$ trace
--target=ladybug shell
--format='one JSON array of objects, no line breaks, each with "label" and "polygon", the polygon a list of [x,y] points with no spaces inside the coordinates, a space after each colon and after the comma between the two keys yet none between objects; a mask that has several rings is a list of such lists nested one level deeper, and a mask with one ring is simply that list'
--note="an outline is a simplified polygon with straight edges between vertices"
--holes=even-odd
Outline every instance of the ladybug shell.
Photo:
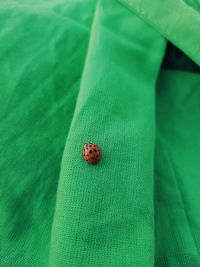
[{"label": "ladybug shell", "polygon": [[99,162],[101,158],[101,154],[102,154],[100,149],[96,144],[89,142],[87,144],[86,142],[82,150],[83,159],[84,158],[89,164],[93,164],[93,165],[98,163]]}]

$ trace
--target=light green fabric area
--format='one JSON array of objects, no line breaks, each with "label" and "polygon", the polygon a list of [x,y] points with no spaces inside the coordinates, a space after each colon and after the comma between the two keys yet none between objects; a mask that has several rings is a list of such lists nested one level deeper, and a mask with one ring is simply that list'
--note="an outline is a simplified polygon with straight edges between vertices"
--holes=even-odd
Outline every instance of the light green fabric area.
[{"label": "light green fabric area", "polygon": [[157,0],[153,0],[150,5],[148,0],[118,0],[128,6],[132,10],[137,13],[139,17],[143,19],[151,25],[157,30],[165,37],[181,49],[189,56],[198,64],[200,65],[200,34],[199,34],[200,16],[198,11],[199,9],[199,1],[193,0],[195,1],[171,0],[163,1]]},{"label": "light green fabric area", "polygon": [[[0,6],[0,54],[1,58],[0,79],[1,88],[0,101],[0,145],[1,149],[0,172],[0,267],[144,267],[200,267],[200,215],[199,208],[200,169],[199,165],[200,151],[200,96],[199,87],[200,83],[199,58],[199,35],[194,35],[194,29],[200,25],[179,24],[176,41],[160,31],[157,26],[141,16],[134,7],[133,2],[111,0],[41,1],[1,1]],[[95,166],[87,164],[82,157],[81,150],[84,144],[89,141],[97,143],[102,149],[102,160]],[[152,6],[146,6],[145,11],[151,13],[154,22],[159,8],[158,1],[154,0]],[[194,22],[199,22],[199,13],[182,2],[191,11],[189,16]],[[189,33],[191,37],[181,44],[179,37]],[[166,15],[164,20],[157,20],[157,24],[162,29],[167,21]],[[170,18],[172,34],[176,20],[175,15]],[[169,45],[168,40],[174,45],[172,50],[168,49]],[[181,8],[180,17],[186,16]],[[146,0],[141,1],[145,7]],[[160,6],[162,16],[164,9]],[[167,5],[172,8],[169,0]]]}]

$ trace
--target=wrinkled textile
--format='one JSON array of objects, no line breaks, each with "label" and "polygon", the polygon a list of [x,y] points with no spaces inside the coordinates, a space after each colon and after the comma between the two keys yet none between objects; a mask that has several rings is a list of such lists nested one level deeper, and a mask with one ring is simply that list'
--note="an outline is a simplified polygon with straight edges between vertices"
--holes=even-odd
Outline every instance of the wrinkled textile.
[{"label": "wrinkled textile", "polygon": [[[200,267],[200,122],[200,31],[199,1],[168,0],[164,1],[153,0],[149,6],[148,0],[78,0],[74,1],[66,0],[4,1],[0,1],[0,56],[1,60],[0,77],[0,145],[1,149],[0,170],[0,267],[137,267]],[[85,142],[97,143],[102,148],[102,160],[95,166],[88,164],[83,160],[81,150]]]}]

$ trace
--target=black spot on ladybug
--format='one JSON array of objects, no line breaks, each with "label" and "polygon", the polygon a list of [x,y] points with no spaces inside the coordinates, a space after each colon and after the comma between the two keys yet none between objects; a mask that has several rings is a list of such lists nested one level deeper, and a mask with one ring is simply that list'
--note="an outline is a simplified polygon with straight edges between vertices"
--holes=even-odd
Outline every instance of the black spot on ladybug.
[{"label": "black spot on ladybug", "polygon": [[95,153],[96,151],[96,149],[92,149],[94,150]]},{"label": "black spot on ladybug", "polygon": [[88,151],[91,153],[92,153],[92,150]]},{"label": "black spot on ladybug", "polygon": [[94,159],[94,157],[91,157],[91,159]]}]

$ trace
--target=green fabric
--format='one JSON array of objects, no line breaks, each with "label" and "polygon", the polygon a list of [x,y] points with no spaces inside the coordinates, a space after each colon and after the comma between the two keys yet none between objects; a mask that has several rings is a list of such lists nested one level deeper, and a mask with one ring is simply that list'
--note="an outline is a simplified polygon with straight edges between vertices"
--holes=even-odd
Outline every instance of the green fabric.
[{"label": "green fabric", "polygon": [[[200,64],[200,33],[199,35],[200,16],[198,10],[200,10],[200,5],[198,0],[191,1],[186,1],[191,3],[189,5],[182,0],[169,0],[165,1],[155,0],[152,1],[151,5],[149,4],[149,0],[119,0],[137,13],[139,17],[143,19],[151,25],[157,30],[165,37],[172,42],[181,49],[189,56],[198,64]],[[196,7],[198,4],[198,8]]]},{"label": "green fabric", "polygon": [[[0,145],[1,149],[0,172],[0,267],[154,267],[200,267],[200,166],[199,162],[200,154],[200,71],[199,66],[200,36],[197,31],[200,25],[200,18],[196,1],[175,1],[167,0],[164,6],[156,0],[149,5],[146,0],[75,0],[19,1],[0,1],[0,56],[1,60],[0,77],[1,90],[0,99]],[[84,144],[89,141],[98,144],[102,150],[102,160],[96,165],[89,165],[83,160],[81,150]],[[180,7],[178,21],[173,7]]]}]

